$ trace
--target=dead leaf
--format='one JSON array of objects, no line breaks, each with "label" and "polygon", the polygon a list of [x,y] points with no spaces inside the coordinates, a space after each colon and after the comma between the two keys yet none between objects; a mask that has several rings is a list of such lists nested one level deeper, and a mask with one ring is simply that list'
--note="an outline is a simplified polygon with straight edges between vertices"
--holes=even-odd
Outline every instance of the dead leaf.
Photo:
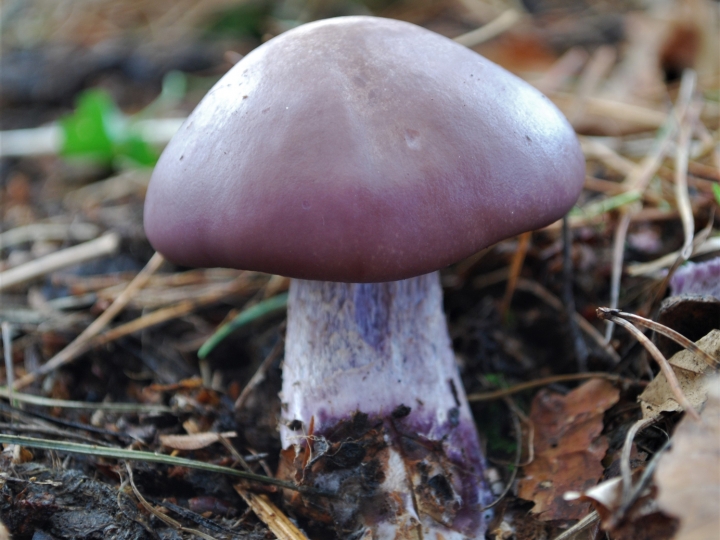
[{"label": "dead leaf", "polygon": [[[676,375],[682,391],[694,408],[699,409],[707,398],[709,374],[713,371],[703,359],[689,351],[683,350],[674,355],[668,361]],[[663,412],[673,412],[682,410],[681,406],[676,401],[664,375],[660,372],[655,379],[650,383],[639,397],[644,418],[655,417]],[[699,347],[715,358],[720,359],[720,330],[714,330],[696,342]]]},{"label": "dead leaf", "polygon": [[16,445],[4,445],[3,453],[8,455],[12,464],[16,465],[29,462],[33,460],[34,456],[32,452],[26,448],[20,445]]},{"label": "dead leaf", "polygon": [[237,436],[237,432],[227,432],[221,433],[206,432],[202,433],[197,433],[186,435],[162,435],[158,438],[163,446],[177,450],[197,450],[208,446],[219,441],[220,437],[227,438],[232,438]]},{"label": "dead leaf", "polygon": [[532,512],[540,515],[540,520],[573,520],[582,518],[588,511],[589,503],[578,501],[567,501],[562,497],[566,491],[584,491],[596,485],[603,473],[602,460],[609,446],[606,438],[600,435],[603,428],[603,413],[619,400],[619,391],[608,381],[594,379],[582,385],[565,396],[544,390],[539,392],[533,401],[530,418],[535,428],[535,460],[524,469],[524,476],[519,485],[519,497],[535,502]]},{"label": "dead leaf", "polygon": [[701,413],[701,424],[686,417],[680,423],[673,436],[673,445],[670,451],[661,458],[655,476],[656,483],[659,489],[658,504],[664,512],[680,519],[680,528],[674,540],[703,540],[716,539],[720,533],[720,378],[715,377],[708,384],[708,397],[705,407]]},{"label": "dead leaf", "polygon": [[[619,524],[615,519],[615,515],[622,505],[622,481],[620,477],[614,477],[591,488],[582,494],[574,493],[567,493],[566,498],[573,500],[590,501],[600,517],[601,523],[601,529],[611,533],[610,537],[614,540],[668,540],[673,537],[677,525],[677,521],[668,517],[660,511],[656,499],[656,491],[654,486],[647,487],[625,514]],[[637,468],[635,477],[640,477],[642,470]]]}]

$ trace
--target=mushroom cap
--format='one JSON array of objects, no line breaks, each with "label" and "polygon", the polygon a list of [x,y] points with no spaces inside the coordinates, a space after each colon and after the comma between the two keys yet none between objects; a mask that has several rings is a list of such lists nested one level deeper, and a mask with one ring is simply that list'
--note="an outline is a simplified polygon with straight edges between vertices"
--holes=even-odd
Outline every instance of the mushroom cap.
[{"label": "mushroom cap", "polygon": [[391,281],[431,272],[459,260],[502,239],[546,225],[560,218],[575,203],[584,182],[585,163],[573,129],[552,103],[533,87],[472,51],[426,29],[400,21],[370,17],[343,17],[306,24],[272,39],[243,58],[209,92],[167,146],[153,173],[145,203],[145,229],[151,244],[173,262],[188,266],[219,266],[267,272],[305,279],[350,282]]}]

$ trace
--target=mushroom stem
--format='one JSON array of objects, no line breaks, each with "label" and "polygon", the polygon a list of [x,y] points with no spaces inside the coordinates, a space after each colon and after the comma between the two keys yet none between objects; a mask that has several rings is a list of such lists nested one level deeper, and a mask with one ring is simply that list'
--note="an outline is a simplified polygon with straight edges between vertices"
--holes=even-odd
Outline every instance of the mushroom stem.
[{"label": "mushroom stem", "polygon": [[486,518],[481,511],[489,496],[483,481],[484,464],[476,430],[456,366],[442,307],[442,293],[437,272],[397,282],[356,284],[293,280],[290,289],[283,385],[281,434],[284,451],[281,468],[282,474],[306,485],[314,485],[339,494],[332,500],[294,500],[295,508],[314,519],[333,522],[339,537],[385,539],[426,538],[462,539],[482,537]]}]

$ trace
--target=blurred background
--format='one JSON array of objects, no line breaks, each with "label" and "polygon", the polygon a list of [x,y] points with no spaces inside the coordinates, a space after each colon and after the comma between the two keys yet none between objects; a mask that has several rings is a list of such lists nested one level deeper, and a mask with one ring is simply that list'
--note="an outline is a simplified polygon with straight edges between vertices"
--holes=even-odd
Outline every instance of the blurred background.
[{"label": "blurred background", "polygon": [[[344,15],[369,14],[405,20],[454,38],[494,21],[491,31],[463,42],[489,58],[529,80],[538,82],[561,55],[574,48],[586,55],[601,55],[602,81],[591,93],[625,102],[659,99],[665,91],[664,83],[676,81],[684,68],[693,67],[705,78],[712,77],[718,66],[717,3],[710,0],[389,0],[3,0],[1,16],[0,99],[3,129],[37,126],[72,108],[78,93],[87,88],[104,88],[126,113],[138,112],[159,95],[163,78],[173,70],[188,74],[187,102],[195,101],[233,62],[259,44],[288,29],[313,20]],[[580,68],[562,74],[573,78]]]}]

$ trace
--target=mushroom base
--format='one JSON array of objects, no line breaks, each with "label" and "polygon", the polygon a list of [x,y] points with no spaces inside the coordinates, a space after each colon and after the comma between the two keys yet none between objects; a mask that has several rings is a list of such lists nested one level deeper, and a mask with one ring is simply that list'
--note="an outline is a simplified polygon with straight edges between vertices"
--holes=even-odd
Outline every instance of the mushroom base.
[{"label": "mushroom base", "polygon": [[482,511],[489,495],[483,480],[484,463],[475,427],[455,364],[442,307],[442,294],[437,273],[396,282],[371,284],[350,284],[293,280],[290,292],[282,400],[283,404],[281,476],[337,494],[333,499],[288,494],[289,501],[298,513],[334,528],[339,538],[384,540],[417,539],[447,540],[483,538],[486,518]]}]

